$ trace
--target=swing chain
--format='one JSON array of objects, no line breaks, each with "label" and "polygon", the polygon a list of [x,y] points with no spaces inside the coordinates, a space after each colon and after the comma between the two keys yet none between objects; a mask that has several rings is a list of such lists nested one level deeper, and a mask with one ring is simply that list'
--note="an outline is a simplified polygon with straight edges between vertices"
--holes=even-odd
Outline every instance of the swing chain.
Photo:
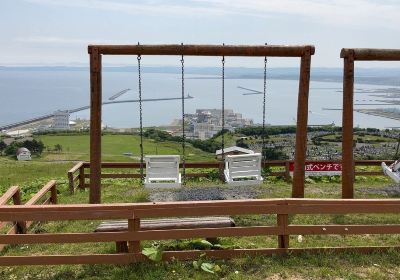
[{"label": "swing chain", "polygon": [[222,153],[221,153],[223,161],[225,159],[224,148],[225,141],[224,137],[225,123],[225,100],[225,56],[223,56],[222,59],[222,110],[221,114],[222,124],[221,146],[221,149]]},{"label": "swing chain", "polygon": [[139,105],[140,125],[140,176],[142,183],[144,179],[143,164],[143,154],[144,156],[143,147],[143,127],[142,98],[142,92],[141,73],[141,57],[140,53],[137,57],[138,65],[138,85],[139,101]]},{"label": "swing chain", "polygon": [[[185,105],[184,98],[185,100],[184,91],[184,85],[185,87],[184,80],[184,57],[182,54],[181,59],[181,89],[182,99],[181,97],[182,105],[182,169],[183,185],[187,184],[186,183],[186,177],[185,158],[185,140],[186,136],[185,131]],[[183,42],[182,45],[183,47]]]},{"label": "swing chain", "polygon": [[265,162],[266,157],[265,146],[265,123],[266,115],[265,117],[266,111],[266,81],[267,63],[268,61],[266,55],[264,58],[264,66],[263,85],[263,110],[262,129],[262,157]]}]

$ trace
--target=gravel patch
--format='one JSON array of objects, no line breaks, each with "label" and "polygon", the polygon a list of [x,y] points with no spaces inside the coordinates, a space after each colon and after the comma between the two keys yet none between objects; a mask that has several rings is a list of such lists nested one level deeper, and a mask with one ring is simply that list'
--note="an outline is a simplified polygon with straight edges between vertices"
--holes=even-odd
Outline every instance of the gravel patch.
[{"label": "gravel patch", "polygon": [[178,190],[150,190],[150,200],[155,202],[160,201],[190,201],[213,200],[218,200],[251,199],[258,198],[262,194],[266,193],[270,193],[270,191],[264,187],[256,186],[239,186],[235,187],[223,186],[217,186],[213,187],[183,187]]},{"label": "gravel patch", "polygon": [[391,197],[399,197],[400,195],[400,185],[394,184],[381,188],[376,188],[368,187],[360,189],[359,192],[371,194],[376,194],[385,195]]}]

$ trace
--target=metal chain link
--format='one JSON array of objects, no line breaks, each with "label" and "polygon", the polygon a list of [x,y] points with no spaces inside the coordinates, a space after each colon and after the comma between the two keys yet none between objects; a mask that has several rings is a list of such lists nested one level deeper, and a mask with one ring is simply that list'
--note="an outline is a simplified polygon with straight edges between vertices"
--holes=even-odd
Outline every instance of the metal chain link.
[{"label": "metal chain link", "polygon": [[225,127],[225,118],[224,114],[225,108],[225,69],[225,56],[223,56],[222,59],[222,114],[222,128],[221,143],[222,159],[225,159],[224,149],[225,141],[224,133]]},{"label": "metal chain link", "polygon": [[144,155],[143,148],[143,122],[142,103],[142,95],[141,66],[141,55],[137,55],[138,67],[138,85],[139,101],[139,105],[140,125],[140,152],[141,156],[140,157],[140,173],[142,183],[144,180],[143,164],[144,165],[143,159]]},{"label": "metal chain link", "polygon": [[[186,183],[186,177],[185,158],[185,140],[186,136],[185,131],[185,105],[184,98],[185,100],[184,91],[184,85],[185,87],[184,80],[184,57],[182,54],[181,59],[181,86],[182,96],[181,100],[182,104],[182,164],[183,170],[182,168],[183,185],[187,184]],[[183,47],[183,42],[182,45]]]},{"label": "metal chain link", "polygon": [[263,110],[262,129],[262,157],[265,162],[266,157],[265,150],[265,132],[266,106],[266,83],[267,79],[266,75],[267,67],[267,63],[268,61],[266,55],[264,58],[264,67],[263,86]]}]

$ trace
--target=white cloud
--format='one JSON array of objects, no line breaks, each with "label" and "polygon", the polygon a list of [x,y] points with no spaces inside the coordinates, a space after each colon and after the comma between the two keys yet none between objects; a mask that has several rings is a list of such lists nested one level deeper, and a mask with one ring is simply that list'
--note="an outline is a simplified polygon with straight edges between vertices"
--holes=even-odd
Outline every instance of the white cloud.
[{"label": "white cloud", "polygon": [[351,0],[335,0],[331,1],[315,0],[202,0],[180,1],[142,1],[104,0],[26,0],[26,1],[37,4],[94,9],[132,14],[173,15],[179,14],[191,16],[238,14],[262,17],[280,16],[283,15],[298,16],[307,20],[315,24],[324,23],[324,24],[359,27],[374,26],[391,29],[398,29],[400,25],[400,3],[395,1]]}]

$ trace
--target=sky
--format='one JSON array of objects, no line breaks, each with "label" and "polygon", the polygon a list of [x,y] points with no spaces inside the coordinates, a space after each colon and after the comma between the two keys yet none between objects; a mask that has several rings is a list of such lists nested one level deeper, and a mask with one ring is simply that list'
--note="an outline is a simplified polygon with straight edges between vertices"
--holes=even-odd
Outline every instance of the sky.
[{"label": "sky", "polygon": [[[181,44],[255,44],[290,45],[313,44],[317,49],[312,61],[312,67],[342,67],[342,61],[339,56],[342,47],[395,48],[400,47],[400,0],[334,0],[330,1],[304,0],[199,0],[173,1],[149,0],[134,1],[121,0],[0,0],[0,65],[88,65],[87,44],[94,44]],[[166,57],[151,57],[146,60],[147,65],[172,65],[178,62],[178,58]],[[130,57],[107,57],[104,61],[104,65],[128,65],[136,61]],[[273,66],[298,66],[298,59],[273,59]],[[190,65],[201,66],[216,63],[215,59],[194,58],[189,60]],[[228,64],[235,66],[249,66],[255,64],[254,60],[233,58]]]}]

